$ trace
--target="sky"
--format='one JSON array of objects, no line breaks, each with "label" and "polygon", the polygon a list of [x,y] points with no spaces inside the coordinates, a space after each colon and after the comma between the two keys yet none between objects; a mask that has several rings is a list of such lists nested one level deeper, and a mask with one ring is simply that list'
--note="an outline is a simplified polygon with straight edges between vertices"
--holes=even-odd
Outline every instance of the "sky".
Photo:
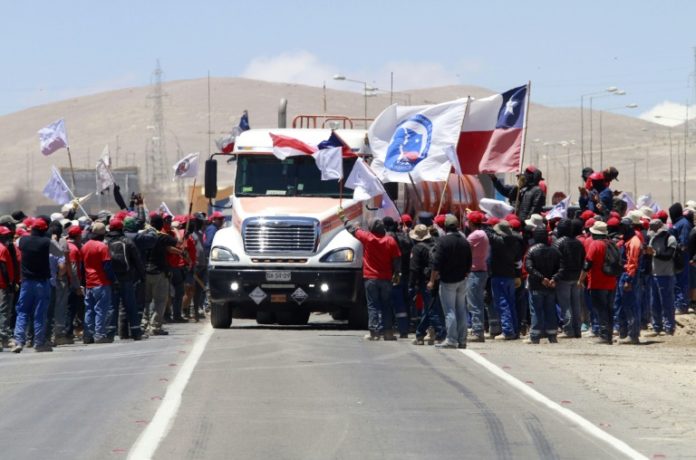
[{"label": "sky", "polygon": [[[120,0],[4,1],[0,27],[0,54],[4,59],[0,76],[0,115],[59,100],[116,89],[150,84],[157,59],[161,62],[165,81],[206,77],[242,77],[329,87],[362,92],[363,84],[331,79],[336,73],[388,91],[392,72],[396,91],[456,84],[481,86],[498,92],[532,81],[531,101],[555,107],[579,107],[583,95],[595,94],[592,107],[670,125],[680,124],[686,116],[686,103],[695,118],[694,62],[696,2],[685,0],[668,1],[626,0],[570,2],[549,1],[389,0],[287,0],[279,1],[197,0]],[[617,97],[604,91],[613,86],[627,93]]]}]

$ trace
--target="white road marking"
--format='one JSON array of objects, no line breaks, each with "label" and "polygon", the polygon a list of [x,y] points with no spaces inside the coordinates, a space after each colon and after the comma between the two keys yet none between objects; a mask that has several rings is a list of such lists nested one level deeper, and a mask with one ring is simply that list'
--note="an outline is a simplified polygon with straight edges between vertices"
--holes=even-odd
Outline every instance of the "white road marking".
[{"label": "white road marking", "polygon": [[174,379],[168,387],[164,397],[157,411],[151,421],[132,446],[128,456],[129,460],[147,460],[153,457],[160,443],[167,435],[172,425],[181,404],[182,395],[199,360],[202,355],[209,340],[213,333],[213,328],[208,324],[201,335],[197,338],[187,358]]},{"label": "white road marking", "polygon": [[632,459],[648,460],[648,457],[635,450],[623,441],[611,435],[583,417],[553,401],[516,378],[471,349],[458,350],[490,372],[534,400],[540,403],[551,410],[556,412],[578,426],[592,436],[606,443],[621,453]]}]

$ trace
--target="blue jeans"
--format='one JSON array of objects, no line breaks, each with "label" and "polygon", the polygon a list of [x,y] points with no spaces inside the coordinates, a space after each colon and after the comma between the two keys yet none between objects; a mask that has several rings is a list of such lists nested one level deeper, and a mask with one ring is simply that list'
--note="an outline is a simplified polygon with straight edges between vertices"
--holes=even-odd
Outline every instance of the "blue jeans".
[{"label": "blue jeans", "polygon": [[559,281],[556,286],[556,297],[561,310],[563,321],[563,330],[567,336],[581,338],[581,325],[582,321],[581,314],[581,304],[580,302],[581,290],[576,281]]},{"label": "blue jeans", "polygon": [[108,328],[111,323],[111,317],[113,313],[111,294],[111,286],[99,286],[86,289],[85,298],[85,311],[84,334],[84,338],[93,338],[97,340],[108,336]]},{"label": "blue jeans", "polygon": [[393,313],[391,299],[392,284],[390,280],[369,279],[365,279],[364,282],[368,313],[368,327],[371,332],[378,333],[393,329]]},{"label": "blue jeans", "polygon": [[50,300],[50,281],[48,280],[22,280],[18,301],[16,307],[17,315],[14,333],[15,343],[23,346],[25,344],[29,318],[33,318],[34,337],[33,341],[35,346],[40,346],[44,345],[46,336],[47,311]]},{"label": "blue jeans", "polygon": [[470,273],[467,279],[466,292],[467,308],[471,314],[472,328],[472,332],[476,335],[484,335],[484,324],[485,320],[484,311],[485,307],[484,302],[484,297],[488,273],[480,271]]},{"label": "blue jeans", "polygon": [[591,305],[597,319],[599,336],[604,340],[608,342],[612,342],[612,308],[615,292],[615,290],[610,290],[590,289]]},{"label": "blue jeans", "polygon": [[690,269],[688,251],[683,251],[684,263],[685,266],[683,271],[675,275],[674,304],[675,309],[685,311],[688,309],[690,297],[689,288],[689,271]]},{"label": "blue jeans", "polygon": [[618,329],[621,337],[629,336],[637,339],[640,335],[640,327],[641,317],[639,297],[640,295],[640,284],[634,279],[630,290],[625,291],[623,287],[630,277],[627,273],[623,273],[619,279],[616,294],[616,301],[615,322],[618,323]]},{"label": "blue jeans", "polygon": [[131,338],[141,336],[142,332],[136,299],[135,287],[133,281],[129,280],[121,280],[114,284],[112,289],[113,305],[113,316],[111,319],[109,330],[109,335],[112,336],[116,333],[120,308],[118,307],[122,304],[122,311],[125,315],[128,323],[130,335]]},{"label": "blue jeans", "polygon": [[439,293],[445,316],[446,332],[446,340],[451,344],[466,345],[467,327],[466,285],[466,279],[452,283],[440,282]]},{"label": "blue jeans", "polygon": [[410,324],[409,309],[406,300],[408,280],[404,277],[398,285],[392,287],[392,302],[394,309],[398,328],[400,335],[408,335]]},{"label": "blue jeans", "polygon": [[537,341],[542,335],[551,336],[557,336],[558,322],[556,311],[556,298],[554,290],[530,290],[529,293],[530,300],[531,320],[530,338]]},{"label": "blue jeans", "polygon": [[509,337],[518,335],[517,324],[518,324],[515,300],[515,282],[513,277],[494,277],[491,278],[491,285],[493,301],[499,314],[502,325],[502,330],[504,335]]},{"label": "blue jeans", "polygon": [[653,276],[652,299],[652,327],[654,332],[673,332],[675,328],[675,312],[673,298],[675,278],[672,276]]}]

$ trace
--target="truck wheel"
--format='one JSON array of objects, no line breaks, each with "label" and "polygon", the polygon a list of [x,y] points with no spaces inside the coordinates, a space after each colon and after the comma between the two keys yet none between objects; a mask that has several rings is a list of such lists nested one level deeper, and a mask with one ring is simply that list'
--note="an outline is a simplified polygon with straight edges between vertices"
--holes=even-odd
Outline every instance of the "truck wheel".
[{"label": "truck wheel", "polygon": [[232,308],[231,304],[214,304],[214,303],[210,305],[211,310],[210,314],[211,320],[211,325],[215,328],[229,328],[232,323]]},{"label": "truck wheel", "polygon": [[309,311],[300,310],[298,311],[287,311],[277,312],[276,315],[278,324],[283,325],[306,325],[309,319],[310,313]]},{"label": "truck wheel", "polygon": [[347,320],[349,316],[348,314],[349,310],[348,309],[340,308],[342,309],[335,310],[331,312],[330,313],[330,314],[333,319],[334,320],[338,321],[342,321]]},{"label": "truck wheel", "polygon": [[258,311],[256,314],[256,320],[258,324],[263,325],[268,325],[275,324],[276,320],[276,316],[274,312],[262,311]]}]

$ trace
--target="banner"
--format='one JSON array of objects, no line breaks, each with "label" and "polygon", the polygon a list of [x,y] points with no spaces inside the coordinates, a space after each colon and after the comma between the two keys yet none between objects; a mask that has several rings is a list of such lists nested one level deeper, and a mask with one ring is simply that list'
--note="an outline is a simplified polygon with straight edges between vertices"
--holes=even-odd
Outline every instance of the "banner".
[{"label": "banner", "polygon": [[384,187],[379,179],[364,162],[362,158],[358,158],[355,163],[352,170],[345,183],[345,187],[354,190],[353,199],[361,201],[366,200],[381,195],[386,194]]},{"label": "banner", "polygon": [[40,140],[41,153],[47,156],[62,148],[67,148],[68,146],[67,134],[65,128],[64,119],[60,119],[37,131],[38,132]]},{"label": "banner", "polygon": [[69,188],[63,179],[60,173],[56,167],[52,165],[51,176],[49,181],[43,190],[43,195],[60,205],[64,205],[72,200],[72,194]]},{"label": "banner", "polygon": [[199,152],[189,154],[185,157],[177,162],[173,167],[174,171],[174,176],[172,180],[180,179],[185,178],[197,177],[198,173],[199,159]]}]

